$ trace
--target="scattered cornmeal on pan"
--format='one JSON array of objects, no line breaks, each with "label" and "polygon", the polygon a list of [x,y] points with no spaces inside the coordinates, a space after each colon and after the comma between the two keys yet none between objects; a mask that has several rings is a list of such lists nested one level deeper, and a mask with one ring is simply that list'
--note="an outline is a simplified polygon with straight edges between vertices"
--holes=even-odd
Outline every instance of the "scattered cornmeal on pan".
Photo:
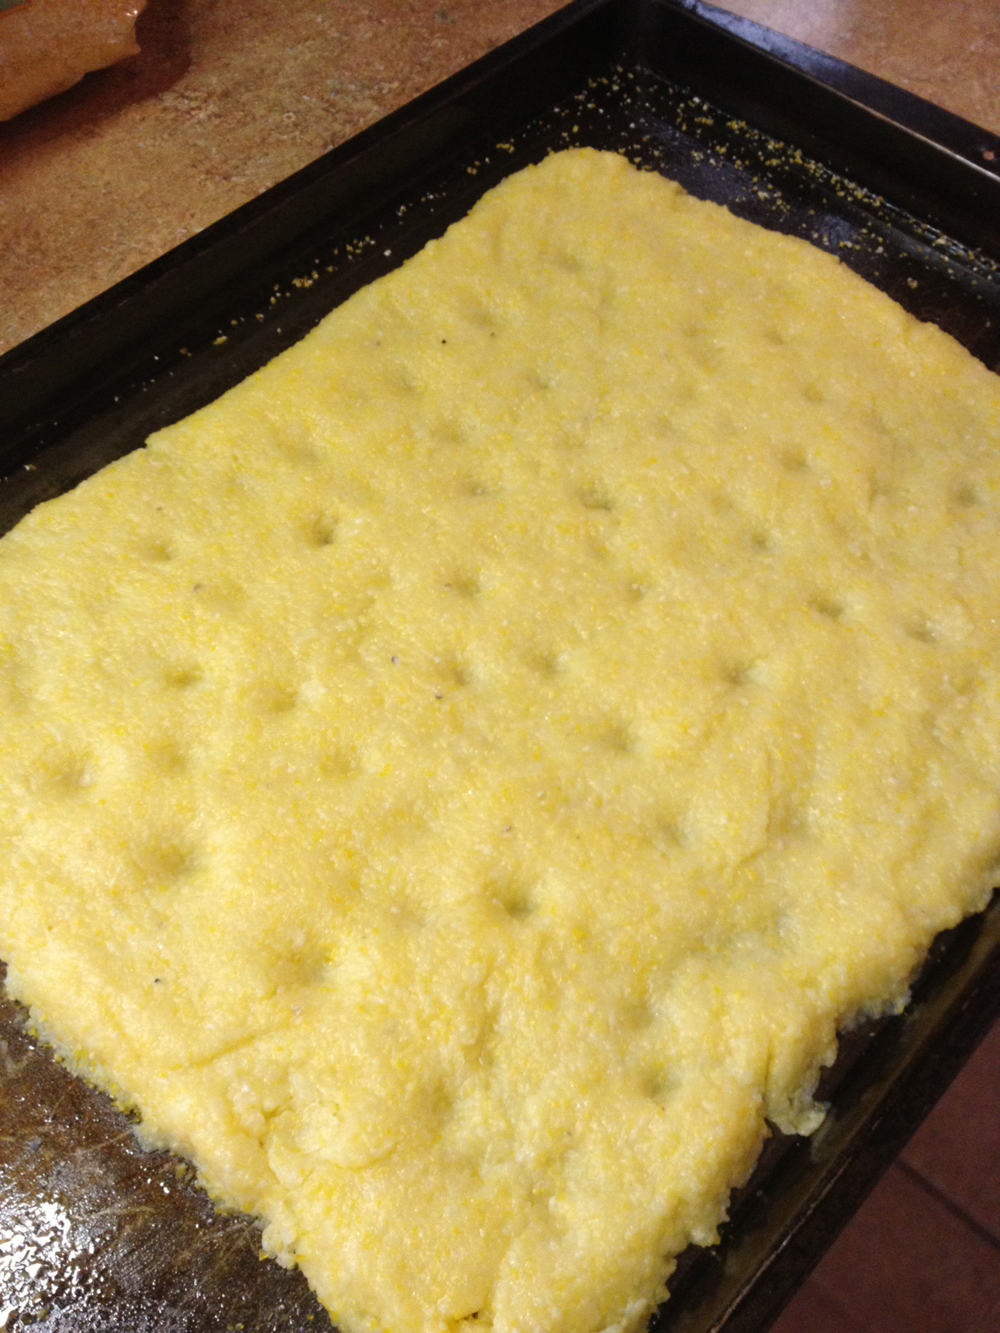
[{"label": "scattered cornmeal on pan", "polygon": [[711,1242],[768,1129],[811,1131],[822,1117],[809,1096],[846,1020],[899,1006],[933,935],[986,902],[1000,841],[1000,382],[958,346],[807,244],[763,231],[612,155],[576,150],[512,177],[411,262],[354,296],[302,342],[225,396],[26,519],[0,543],[0,705],[2,709],[0,939],[10,990],[75,1067],[141,1113],[145,1138],[191,1157],[214,1198],[260,1216],[267,1250],[300,1267],[344,1333],[587,1332],[641,1328],[685,1245]]}]

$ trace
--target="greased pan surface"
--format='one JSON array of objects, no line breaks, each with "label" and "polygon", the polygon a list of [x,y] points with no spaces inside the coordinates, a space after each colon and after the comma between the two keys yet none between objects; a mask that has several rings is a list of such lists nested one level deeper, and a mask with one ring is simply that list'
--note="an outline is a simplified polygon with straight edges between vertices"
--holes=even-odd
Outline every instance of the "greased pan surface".
[{"label": "greased pan surface", "polygon": [[[1000,180],[984,154],[1000,155],[998,141],[900,91],[744,22],[694,4],[583,0],[381,123],[0,360],[0,525],[6,529],[28,508],[141,442],[150,431],[206,402],[296,339],[350,292],[392,267],[465,212],[483,191],[509,172],[571,143],[615,149],[762,224],[804,236],[831,250],[922,318],[940,323],[993,369],[1000,369],[1000,248],[991,220],[1000,214]],[[323,1329],[330,1323],[297,1275],[260,1261],[253,1223],[215,1214],[182,1163],[140,1150],[123,1115],[64,1071],[25,1031],[21,1012],[4,1000],[0,1004],[0,1327],[85,1332]],[[688,1254],[672,1284],[673,1298],[654,1320],[656,1330],[759,1330],[773,1316],[1000,1010],[1000,905],[939,940],[903,1017],[851,1035],[827,1085],[832,1114],[813,1141],[774,1141],[735,1205],[720,1248]]]}]

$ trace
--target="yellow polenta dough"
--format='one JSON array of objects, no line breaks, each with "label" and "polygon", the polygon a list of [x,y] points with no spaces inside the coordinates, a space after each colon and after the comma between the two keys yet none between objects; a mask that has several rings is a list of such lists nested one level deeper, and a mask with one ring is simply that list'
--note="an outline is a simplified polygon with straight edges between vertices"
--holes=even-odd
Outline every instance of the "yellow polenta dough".
[{"label": "yellow polenta dough", "polygon": [[661,1297],[671,1258],[691,1240],[708,1241],[772,1122],[806,1130],[818,1122],[808,1095],[843,1020],[898,1003],[933,934],[984,902],[1000,841],[1000,385],[965,352],[809,245],[762,231],[611,155],[580,150],[513,177],[404,268],[356,295],[297,346],[223,398],[28,518],[0,544],[0,704],[2,708],[0,942],[12,989],[70,1058],[141,1111],[147,1135],[192,1157],[212,1195],[266,1219],[265,1246],[301,1268],[345,1332],[438,1333],[460,1327],[538,1333],[634,1329]]}]

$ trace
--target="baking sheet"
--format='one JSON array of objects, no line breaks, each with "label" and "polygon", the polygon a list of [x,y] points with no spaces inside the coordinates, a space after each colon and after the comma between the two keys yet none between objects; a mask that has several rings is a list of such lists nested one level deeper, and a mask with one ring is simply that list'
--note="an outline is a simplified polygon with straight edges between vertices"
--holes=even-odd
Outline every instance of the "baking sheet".
[{"label": "baking sheet", "polygon": [[[0,360],[0,530],[32,506],[142,442],[148,432],[206,402],[302,335],[346,295],[415,252],[505,174],[571,143],[615,149],[762,224],[803,236],[831,251],[919,316],[939,322],[993,369],[1000,369],[1000,272],[992,219],[1000,214],[1000,177],[985,164],[1000,142],[888,86],[748,24],[689,3],[583,0],[314,165]],[[124,1115],[57,1065],[25,1030],[21,1011],[0,1001],[0,1327],[86,1333],[318,1330],[331,1325],[299,1276],[259,1260],[259,1233],[247,1219],[217,1216],[176,1159],[140,1150]],[[939,940],[905,1016],[853,1033],[824,1090],[833,1109],[813,1141],[775,1140],[735,1204],[721,1247],[685,1256],[655,1330],[762,1330],[1000,1010],[1000,906]]]}]

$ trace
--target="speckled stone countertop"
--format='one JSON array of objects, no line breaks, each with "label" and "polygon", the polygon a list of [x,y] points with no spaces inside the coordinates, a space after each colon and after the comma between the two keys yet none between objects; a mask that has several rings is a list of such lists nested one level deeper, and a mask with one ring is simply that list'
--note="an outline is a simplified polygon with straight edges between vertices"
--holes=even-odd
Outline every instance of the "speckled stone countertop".
[{"label": "speckled stone countertop", "polygon": [[[0,126],[0,352],[14,345],[458,69],[561,7],[554,0],[281,0],[152,0],[137,26],[141,55],[87,77],[73,89]],[[730,0],[729,8],[881,75],[994,131],[1000,131],[1000,6],[991,0],[811,0]]]}]

